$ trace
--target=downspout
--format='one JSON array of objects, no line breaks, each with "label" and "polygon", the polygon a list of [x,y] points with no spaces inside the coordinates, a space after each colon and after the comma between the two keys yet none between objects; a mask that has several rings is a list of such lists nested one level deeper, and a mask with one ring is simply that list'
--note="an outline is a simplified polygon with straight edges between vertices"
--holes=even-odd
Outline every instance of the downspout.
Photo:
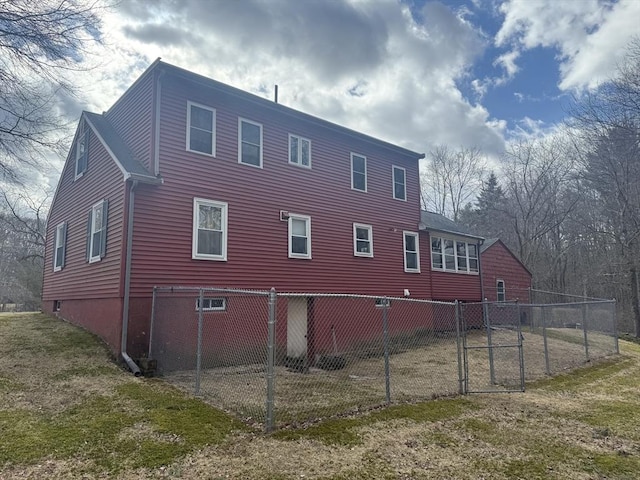
[{"label": "downspout", "polygon": [[125,271],[124,291],[122,324],[121,347],[121,356],[133,374],[137,377],[141,376],[142,372],[138,366],[127,353],[127,341],[129,314],[130,292],[131,263],[132,251],[133,227],[133,221],[135,194],[134,191],[138,185],[138,181],[134,179],[129,190],[128,218],[127,219],[127,241],[126,248]]},{"label": "downspout", "polygon": [[482,270],[481,253],[481,246],[484,242],[484,240],[480,239],[479,238],[477,242],[478,264],[478,271],[480,278],[481,297],[480,301],[484,303],[485,297],[484,286]]}]

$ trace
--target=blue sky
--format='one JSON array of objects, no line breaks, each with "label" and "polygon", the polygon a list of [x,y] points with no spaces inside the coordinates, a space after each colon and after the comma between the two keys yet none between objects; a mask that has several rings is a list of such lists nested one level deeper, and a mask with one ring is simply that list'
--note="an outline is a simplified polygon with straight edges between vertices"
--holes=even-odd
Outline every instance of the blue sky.
[{"label": "blue sky", "polygon": [[[93,45],[85,57],[88,72],[73,72],[72,83],[78,87],[79,96],[59,99],[60,116],[76,123],[82,109],[98,112],[106,110],[156,58],[216,79],[264,97],[273,98],[273,86],[278,83],[280,103],[391,142],[425,153],[437,146],[477,147],[496,159],[511,140],[548,134],[565,116],[571,98],[594,90],[613,74],[628,42],[639,32],[640,0],[235,0],[125,0],[102,12],[104,45]],[[62,159],[48,176],[50,185],[55,185]]]}]

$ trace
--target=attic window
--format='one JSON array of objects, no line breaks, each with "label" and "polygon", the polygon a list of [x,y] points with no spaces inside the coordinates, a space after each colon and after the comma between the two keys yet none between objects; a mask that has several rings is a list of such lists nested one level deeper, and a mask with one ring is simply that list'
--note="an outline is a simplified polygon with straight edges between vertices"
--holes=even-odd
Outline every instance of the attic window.
[{"label": "attic window", "polygon": [[89,128],[87,129],[84,121],[81,121],[78,130],[76,138],[76,142],[73,149],[73,153],[75,161],[75,179],[79,178],[87,171],[88,161]]},{"label": "attic window", "polygon": [[187,102],[187,143],[186,147],[188,151],[195,152],[211,156],[215,156],[215,143],[216,145],[215,130],[216,113],[215,109],[200,105],[191,102]]}]

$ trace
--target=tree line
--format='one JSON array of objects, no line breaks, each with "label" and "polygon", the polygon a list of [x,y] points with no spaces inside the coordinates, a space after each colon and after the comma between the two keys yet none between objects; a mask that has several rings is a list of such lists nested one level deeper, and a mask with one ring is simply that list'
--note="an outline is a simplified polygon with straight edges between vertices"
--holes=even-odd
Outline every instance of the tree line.
[{"label": "tree line", "polygon": [[574,101],[565,124],[543,137],[510,142],[492,170],[487,160],[478,150],[438,147],[429,154],[423,176],[423,207],[445,215],[486,238],[500,238],[532,272],[535,287],[546,290],[603,298],[616,298],[619,303],[621,329],[640,334],[639,286],[640,250],[640,39],[636,39],[629,45],[625,59],[619,66],[615,77],[594,92]]}]

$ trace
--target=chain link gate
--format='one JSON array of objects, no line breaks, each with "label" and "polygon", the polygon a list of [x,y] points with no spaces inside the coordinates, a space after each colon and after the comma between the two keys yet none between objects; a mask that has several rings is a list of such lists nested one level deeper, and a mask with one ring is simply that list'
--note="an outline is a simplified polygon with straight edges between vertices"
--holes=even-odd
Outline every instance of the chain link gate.
[{"label": "chain link gate", "polygon": [[523,392],[525,388],[525,379],[521,309],[519,303],[483,302],[481,303],[460,303],[463,351],[463,375],[464,393],[476,393]]}]

